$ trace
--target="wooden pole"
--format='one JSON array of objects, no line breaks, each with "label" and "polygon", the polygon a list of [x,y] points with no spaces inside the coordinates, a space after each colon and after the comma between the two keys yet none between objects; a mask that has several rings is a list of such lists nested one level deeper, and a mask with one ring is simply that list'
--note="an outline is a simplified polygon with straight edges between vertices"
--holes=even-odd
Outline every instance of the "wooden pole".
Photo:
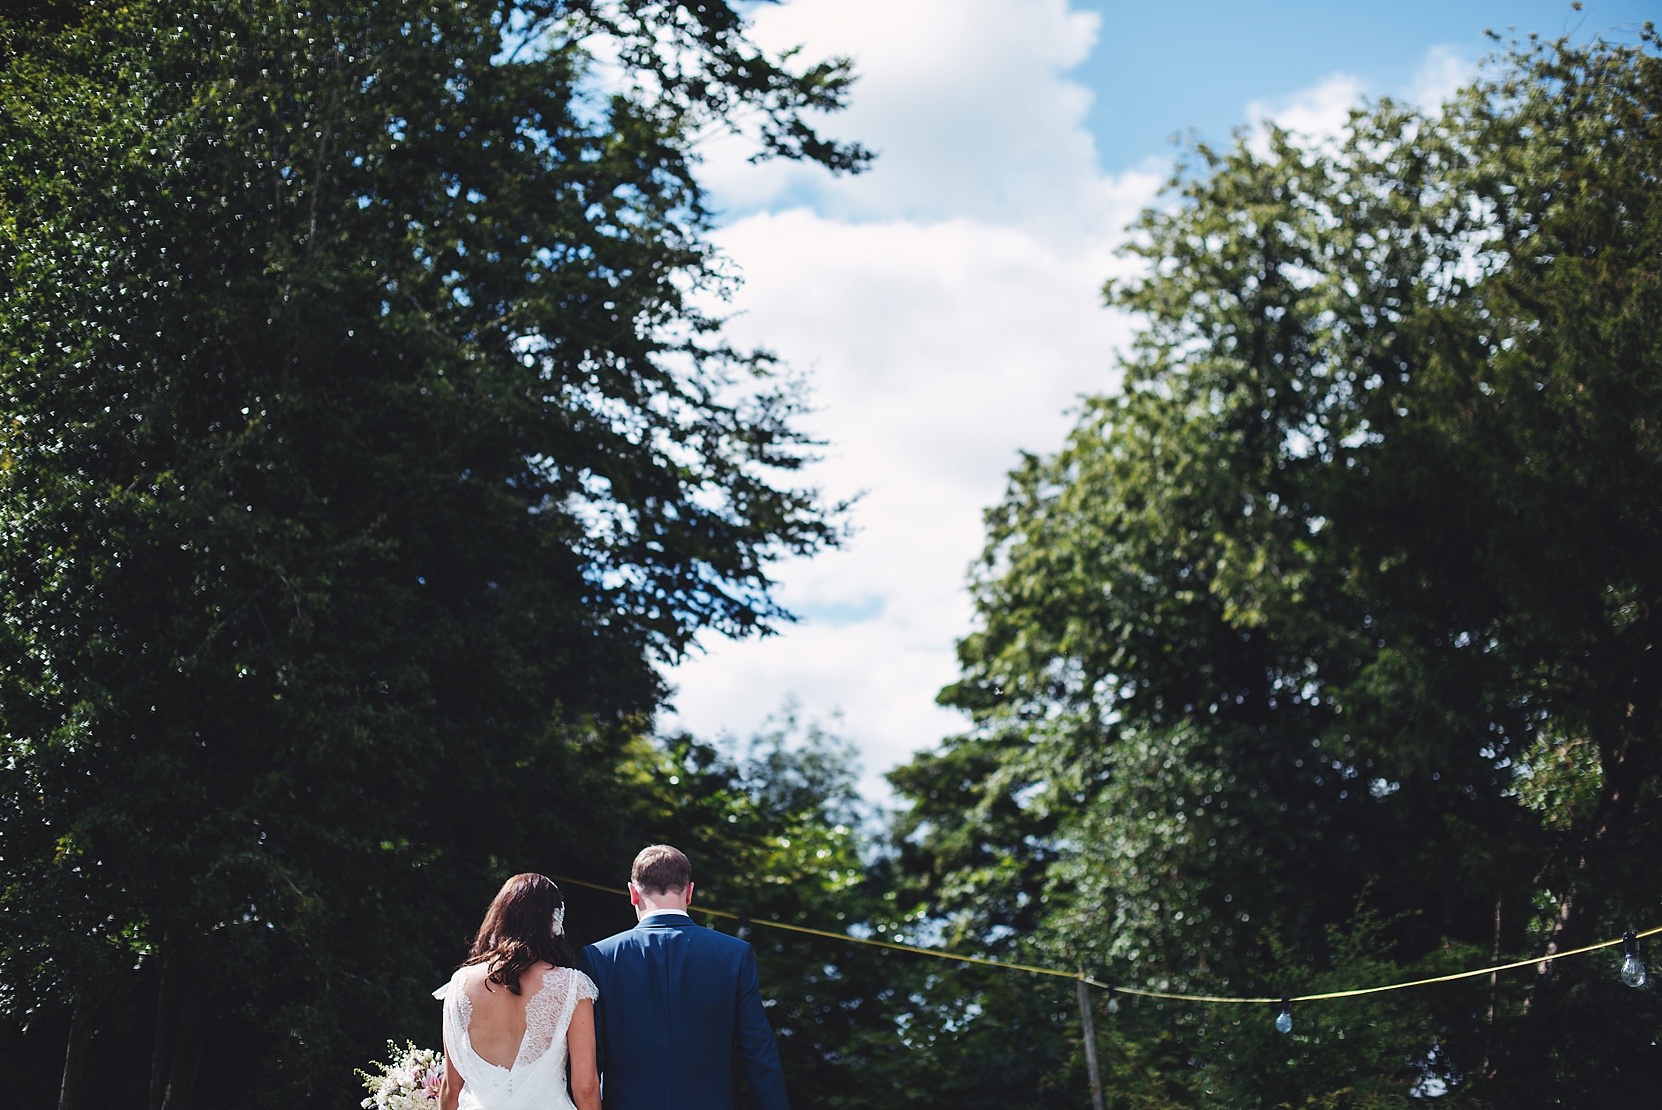
[{"label": "wooden pole", "polygon": [[1105,1110],[1104,1098],[1098,1062],[1096,1038],[1089,991],[1081,967],[1076,981],[1090,1085],[1093,1110]]}]

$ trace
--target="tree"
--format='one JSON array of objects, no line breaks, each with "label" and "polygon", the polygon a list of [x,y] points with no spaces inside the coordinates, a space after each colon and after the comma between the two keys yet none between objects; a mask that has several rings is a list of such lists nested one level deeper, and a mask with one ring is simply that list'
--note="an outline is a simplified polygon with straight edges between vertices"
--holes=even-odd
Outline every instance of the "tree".
[{"label": "tree", "polygon": [[[1191,993],[1276,997],[1359,976],[1378,981],[1481,965],[1489,955],[1571,948],[1652,923],[1658,881],[1636,867],[1658,844],[1657,539],[1656,482],[1661,290],[1646,262],[1662,243],[1656,174],[1662,60],[1648,28],[1636,45],[1532,43],[1516,49],[1436,117],[1381,104],[1359,112],[1335,143],[1303,143],[1282,131],[1220,151],[1201,146],[1173,182],[1172,204],[1144,214],[1132,251],[1147,267],[1108,294],[1145,321],[1117,393],[1092,400],[1060,453],[1024,460],[988,521],[987,553],[974,585],[979,628],[960,645],[963,679],[942,696],[971,715],[971,730],[893,776],[918,807],[911,858],[926,897],[991,947],[1026,937],[1057,966],[1080,961],[1111,982]],[[1477,1105],[1513,1105],[1548,1094],[1640,1106],[1656,1070],[1639,1041],[1657,1016],[1652,998],[1615,985],[1612,966],[1584,961],[1477,989],[1421,997],[1417,1015],[1335,1006],[1327,1039],[1251,1045],[1265,1027],[1204,1006],[1148,1033],[1151,1059],[1176,1031],[1191,1079],[1160,1097],[1237,1105],[1369,1105],[1436,1088]],[[968,788],[974,803],[955,821],[939,803]],[[1331,1030],[1368,1029],[1338,1044]]]},{"label": "tree", "polygon": [[[840,104],[849,76],[842,62],[800,67],[754,49],[735,5],[658,1],[196,3],[51,6],[0,21],[0,261],[9,293],[0,317],[0,704],[4,1012],[11,1023],[69,1031],[61,1104],[276,1105],[330,1091],[345,1106],[351,1070],[413,1015],[477,917],[479,892],[514,867],[579,868],[663,690],[656,671],[703,629],[750,635],[787,616],[769,598],[768,562],[837,541],[837,509],[793,482],[811,447],[794,429],[800,394],[765,355],[730,348],[704,305],[728,280],[711,248],[690,143],[701,129],[743,119],[763,152],[856,170],[865,153],[821,138],[811,118]],[[91,1053],[111,1065],[96,1092],[76,1083]]]}]

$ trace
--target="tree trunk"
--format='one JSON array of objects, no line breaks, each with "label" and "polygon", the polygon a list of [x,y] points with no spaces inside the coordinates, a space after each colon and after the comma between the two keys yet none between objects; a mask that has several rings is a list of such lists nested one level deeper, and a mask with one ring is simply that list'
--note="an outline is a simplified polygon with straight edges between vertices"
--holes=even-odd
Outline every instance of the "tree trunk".
[{"label": "tree trunk", "polygon": [[149,1110],[160,1110],[166,1084],[165,1080],[172,1055],[177,1011],[178,976],[172,965],[175,959],[171,938],[164,933],[159,953],[160,977],[157,994],[157,1009],[154,1026],[149,1092],[147,1104]]},{"label": "tree trunk", "polygon": [[[1611,858],[1633,850],[1632,830],[1646,820],[1645,790],[1654,761],[1653,752],[1657,738],[1651,702],[1641,707],[1623,700],[1617,721],[1609,727],[1600,746],[1603,783],[1598,800],[1568,866],[1547,882],[1560,888],[1556,914],[1549,928],[1546,955],[1553,956],[1594,943],[1596,929],[1610,909],[1609,876]],[[1538,1037],[1523,1039],[1494,1064],[1487,1078],[1528,1083],[1527,1077],[1541,1066],[1543,1046]],[[1523,1013],[1545,1016],[1553,1012],[1566,985],[1556,962],[1544,961],[1523,1002]]]},{"label": "tree trunk", "polygon": [[204,1047],[206,1029],[207,999],[200,983],[194,976],[186,985],[180,1008],[177,1032],[174,1041],[174,1050],[161,1110],[190,1110]]},{"label": "tree trunk", "polygon": [[206,1029],[206,1000],[193,963],[180,944],[169,933],[162,936],[157,1014],[152,1056],[149,1097],[149,1110],[189,1110],[200,1063]]},{"label": "tree trunk", "polygon": [[1081,969],[1079,978],[1076,982],[1082,1027],[1082,1042],[1085,1050],[1090,1084],[1091,1104],[1094,1110],[1104,1110],[1104,1092],[1102,1088],[1090,994]]},{"label": "tree trunk", "polygon": [[90,1077],[93,1071],[91,1043],[97,1030],[93,1004],[82,998],[76,1003],[70,1026],[58,1106],[58,1110],[88,1110],[93,1104],[89,1096],[91,1088]]}]

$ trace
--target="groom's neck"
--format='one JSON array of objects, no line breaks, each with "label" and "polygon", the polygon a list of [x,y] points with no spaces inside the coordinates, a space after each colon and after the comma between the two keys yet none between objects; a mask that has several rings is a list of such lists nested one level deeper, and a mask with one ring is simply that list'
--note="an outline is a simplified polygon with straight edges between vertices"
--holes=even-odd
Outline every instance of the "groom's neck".
[{"label": "groom's neck", "polygon": [[657,891],[645,891],[631,884],[632,901],[639,920],[654,913],[667,912],[686,914],[691,900],[693,885],[689,883],[685,888],[675,890]]}]

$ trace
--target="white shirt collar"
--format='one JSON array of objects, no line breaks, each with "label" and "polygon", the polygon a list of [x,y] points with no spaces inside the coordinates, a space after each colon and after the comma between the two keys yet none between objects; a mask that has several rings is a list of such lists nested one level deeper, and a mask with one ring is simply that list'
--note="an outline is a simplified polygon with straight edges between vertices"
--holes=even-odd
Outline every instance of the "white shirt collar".
[{"label": "white shirt collar", "polygon": [[681,920],[691,921],[690,915],[687,911],[672,909],[654,910],[640,919],[639,924],[646,924],[662,921],[666,923]]}]

